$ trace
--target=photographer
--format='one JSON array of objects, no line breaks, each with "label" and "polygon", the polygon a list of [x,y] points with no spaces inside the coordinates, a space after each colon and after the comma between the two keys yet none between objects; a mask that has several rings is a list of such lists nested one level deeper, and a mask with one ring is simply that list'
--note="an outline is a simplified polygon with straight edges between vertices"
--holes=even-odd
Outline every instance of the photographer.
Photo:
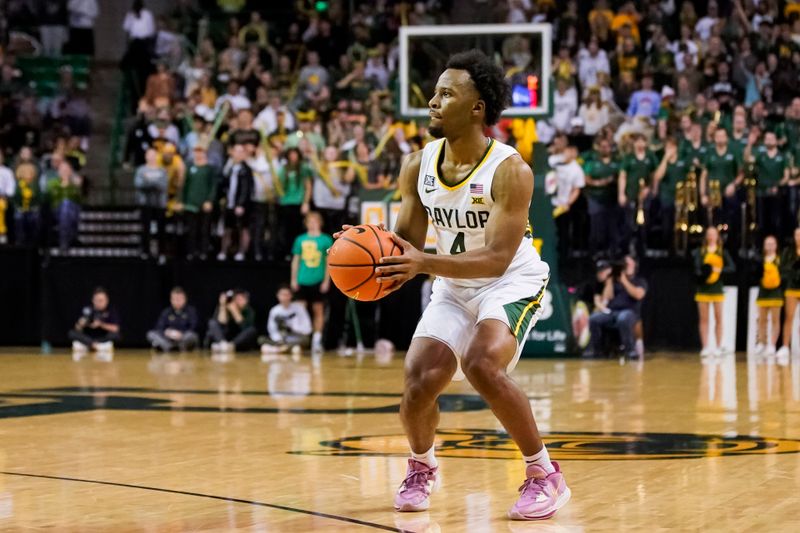
[{"label": "photographer", "polygon": [[635,343],[635,327],[641,316],[641,302],[647,293],[647,282],[637,275],[637,261],[628,254],[621,263],[612,264],[598,272],[598,281],[603,283],[603,291],[594,297],[596,310],[590,317],[591,342],[584,356],[591,357],[606,355],[604,347],[604,336],[610,328],[617,330],[623,353],[631,358],[638,358]]},{"label": "photographer", "polygon": [[193,306],[187,305],[187,297],[185,291],[180,287],[174,287],[170,294],[170,306],[163,310],[154,329],[147,333],[147,338],[152,347],[167,352],[174,349],[184,352],[193,350],[198,343],[197,326],[197,315]]},{"label": "photographer", "polygon": [[115,310],[109,306],[109,299],[107,291],[101,287],[97,287],[93,293],[91,306],[84,307],[80,317],[68,335],[73,342],[73,359],[77,360],[87,353],[89,349],[97,351],[99,356],[110,359],[114,348],[114,342],[120,339],[120,320]]},{"label": "photographer", "polygon": [[211,348],[213,353],[229,353],[235,351],[245,351],[254,347],[257,336],[257,332],[254,326],[254,311],[249,305],[249,293],[241,289],[232,290],[220,294],[218,307],[208,325],[208,337],[212,340]]},{"label": "photographer", "polygon": [[305,305],[299,302],[293,302],[291,289],[286,285],[282,285],[278,290],[276,295],[279,303],[270,310],[267,326],[269,337],[260,347],[263,355],[287,352],[291,347],[292,353],[299,353],[302,349],[310,346],[312,327],[311,320]]}]

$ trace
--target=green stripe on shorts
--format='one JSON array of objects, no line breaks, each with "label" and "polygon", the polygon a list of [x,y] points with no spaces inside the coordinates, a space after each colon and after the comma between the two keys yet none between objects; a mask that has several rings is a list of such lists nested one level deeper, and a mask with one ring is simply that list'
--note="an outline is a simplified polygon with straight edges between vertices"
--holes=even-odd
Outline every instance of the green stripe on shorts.
[{"label": "green stripe on shorts", "polygon": [[503,305],[509,321],[509,327],[519,343],[523,341],[529,325],[536,312],[540,306],[541,298],[544,293],[545,287],[544,285],[537,295],[521,299],[511,303]]}]

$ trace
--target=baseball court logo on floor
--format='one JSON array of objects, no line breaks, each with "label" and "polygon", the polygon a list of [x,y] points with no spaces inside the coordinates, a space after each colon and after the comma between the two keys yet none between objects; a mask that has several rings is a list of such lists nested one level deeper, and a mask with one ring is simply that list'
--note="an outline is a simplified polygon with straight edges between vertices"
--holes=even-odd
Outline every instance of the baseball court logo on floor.
[{"label": "baseball court logo on floor", "polygon": [[[542,438],[547,446],[551,458],[558,460],[615,460],[680,459],[761,454],[800,453],[800,440],[745,436],[729,437],[725,436],[682,433],[627,433],[571,432],[542,434]],[[488,459],[520,459],[519,451],[506,432],[482,429],[441,429],[437,431],[436,444],[437,455],[441,457]],[[408,444],[404,435],[377,435],[373,436],[356,436],[320,442],[320,449],[298,450],[289,453],[323,456],[407,456]]]}]

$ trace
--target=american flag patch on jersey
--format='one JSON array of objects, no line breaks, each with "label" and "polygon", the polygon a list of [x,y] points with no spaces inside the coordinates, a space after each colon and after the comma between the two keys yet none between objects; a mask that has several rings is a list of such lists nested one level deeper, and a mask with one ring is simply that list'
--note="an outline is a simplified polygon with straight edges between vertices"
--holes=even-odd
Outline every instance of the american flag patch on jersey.
[{"label": "american flag patch on jersey", "polygon": [[470,186],[470,194],[483,194],[484,192],[483,188],[483,184],[477,184],[471,183]]}]

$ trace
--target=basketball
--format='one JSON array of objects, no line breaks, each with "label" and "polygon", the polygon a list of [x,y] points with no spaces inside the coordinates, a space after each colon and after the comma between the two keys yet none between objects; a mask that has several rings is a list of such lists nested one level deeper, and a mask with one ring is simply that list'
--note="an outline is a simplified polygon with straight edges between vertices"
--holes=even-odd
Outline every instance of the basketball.
[{"label": "basketball", "polygon": [[393,240],[390,233],[375,225],[360,225],[351,228],[344,232],[331,248],[329,254],[329,272],[332,280],[336,287],[349,297],[360,301],[372,301],[377,300],[385,296],[385,286],[375,280],[377,276],[375,270],[379,264],[381,257],[402,255],[402,251]]}]

